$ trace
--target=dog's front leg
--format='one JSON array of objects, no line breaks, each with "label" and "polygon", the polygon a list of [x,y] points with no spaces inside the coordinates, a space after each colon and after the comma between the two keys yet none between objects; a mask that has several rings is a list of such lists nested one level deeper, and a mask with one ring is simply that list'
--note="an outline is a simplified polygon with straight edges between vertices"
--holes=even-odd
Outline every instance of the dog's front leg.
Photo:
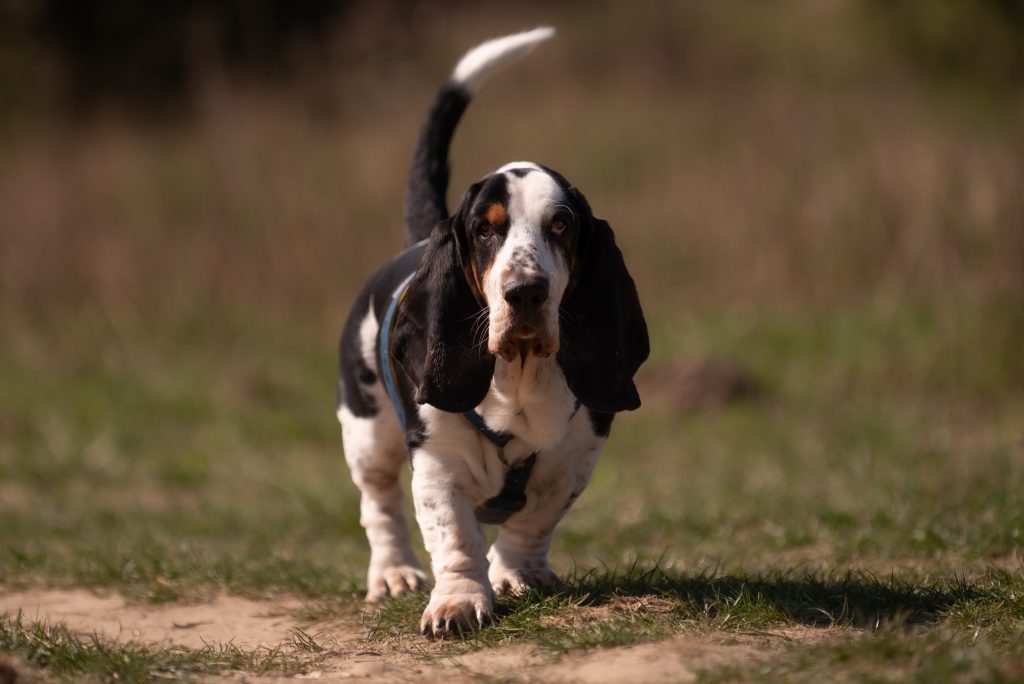
[{"label": "dog's front leg", "polygon": [[586,445],[576,448],[582,453],[564,453],[560,459],[551,454],[545,462],[539,464],[533,483],[527,488],[528,504],[524,510],[511,516],[501,527],[498,535],[488,554],[490,583],[497,595],[521,594],[535,589],[549,589],[558,584],[558,579],[548,563],[548,552],[554,528],[586,487],[599,455],[601,441],[594,446]]},{"label": "dog's front leg", "polygon": [[493,617],[494,595],[488,579],[483,532],[475,517],[472,504],[464,492],[470,484],[468,468],[461,458],[424,449],[414,452],[412,486],[417,519],[431,560],[435,581],[428,605],[421,618],[421,630],[425,635],[435,637],[455,636],[467,633],[491,623]]}]

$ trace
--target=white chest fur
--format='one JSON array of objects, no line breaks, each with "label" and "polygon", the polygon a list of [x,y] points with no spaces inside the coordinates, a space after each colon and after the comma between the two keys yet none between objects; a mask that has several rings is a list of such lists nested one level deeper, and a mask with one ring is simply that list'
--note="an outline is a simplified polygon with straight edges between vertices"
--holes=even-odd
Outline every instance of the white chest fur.
[{"label": "white chest fur", "polygon": [[530,452],[548,449],[566,437],[570,419],[576,409],[575,398],[568,387],[561,369],[552,355],[544,359],[530,354],[524,364],[517,360],[511,363],[497,359],[489,393],[477,409],[490,429],[515,435]]},{"label": "white chest fur", "polygon": [[[604,441],[594,434],[582,408],[577,412],[575,400],[554,357],[542,358],[531,355],[525,364],[504,362],[498,358],[488,394],[476,409],[490,430],[514,435],[513,440],[503,447],[497,446],[470,424],[463,415],[445,412],[428,405],[420,407],[420,415],[426,420],[428,437],[423,450],[449,463],[443,473],[437,473],[464,492],[475,505],[496,495],[503,485],[508,469],[537,452],[538,460],[528,486],[531,490],[546,486],[561,486],[562,475],[574,471],[578,461]],[[418,468],[418,455],[413,456],[414,473]]]}]

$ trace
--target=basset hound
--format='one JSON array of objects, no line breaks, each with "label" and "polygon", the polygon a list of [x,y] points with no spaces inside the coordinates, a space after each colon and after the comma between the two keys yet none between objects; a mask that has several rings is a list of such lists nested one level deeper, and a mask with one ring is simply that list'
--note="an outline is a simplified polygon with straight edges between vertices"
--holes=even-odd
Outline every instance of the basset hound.
[{"label": "basset hound", "polygon": [[[361,494],[360,517],[371,547],[367,600],[375,601],[427,588],[429,582],[412,549],[398,476],[405,460],[411,460],[414,509],[432,565],[434,584],[419,627],[429,637],[462,635],[492,622],[495,596],[551,587],[558,581],[547,560],[553,530],[587,484],[616,412],[637,409],[641,403],[632,377],[649,353],[647,329],[634,284],[607,221],[595,217],[582,193],[554,170],[528,161],[508,163],[471,185],[453,214],[447,212],[448,150],[454,130],[472,95],[485,77],[553,35],[553,29],[542,28],[485,42],[464,55],[442,87],[428,113],[414,152],[406,193],[406,249],[371,276],[357,296],[341,337],[338,404],[346,460]],[[483,523],[501,525],[493,545],[486,551]]]}]

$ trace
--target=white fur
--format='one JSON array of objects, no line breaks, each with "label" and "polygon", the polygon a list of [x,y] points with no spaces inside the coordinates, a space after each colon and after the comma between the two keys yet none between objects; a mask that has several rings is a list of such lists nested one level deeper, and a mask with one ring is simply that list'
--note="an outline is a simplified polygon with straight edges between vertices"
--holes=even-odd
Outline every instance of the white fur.
[{"label": "white fur", "polygon": [[532,162],[524,161],[517,161],[508,163],[497,169],[495,173],[505,173],[517,169],[528,169],[534,171],[543,171],[543,169],[538,165]]},{"label": "white fur", "polygon": [[552,449],[566,437],[570,419],[575,408],[575,398],[565,381],[563,373],[554,356],[544,358],[531,354],[521,363],[518,359],[510,363],[497,359],[489,392],[477,409],[491,429],[516,435],[520,444],[512,443],[506,449],[505,461],[514,463],[534,452]]},{"label": "white fur", "polygon": [[500,68],[526,55],[533,50],[536,45],[555,36],[555,29],[551,27],[541,27],[533,30],[489,40],[470,50],[461,58],[451,75],[451,80],[461,84],[469,93],[474,93],[487,78]]}]

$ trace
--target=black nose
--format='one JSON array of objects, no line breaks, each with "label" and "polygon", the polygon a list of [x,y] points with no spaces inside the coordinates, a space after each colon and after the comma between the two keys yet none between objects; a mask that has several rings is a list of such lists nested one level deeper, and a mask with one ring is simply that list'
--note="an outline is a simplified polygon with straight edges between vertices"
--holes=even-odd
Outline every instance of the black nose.
[{"label": "black nose", "polygon": [[503,294],[505,300],[519,315],[528,318],[534,315],[547,300],[549,295],[549,284],[547,278],[534,278],[530,279],[514,281],[506,285]]}]

